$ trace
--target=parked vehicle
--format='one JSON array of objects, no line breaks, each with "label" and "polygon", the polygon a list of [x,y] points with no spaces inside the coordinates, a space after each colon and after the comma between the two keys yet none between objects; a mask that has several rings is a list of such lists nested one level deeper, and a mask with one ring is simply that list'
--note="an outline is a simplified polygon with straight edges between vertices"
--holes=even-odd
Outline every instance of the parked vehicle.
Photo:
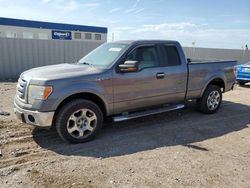
[{"label": "parked vehicle", "polygon": [[237,66],[237,81],[239,84],[240,85],[244,85],[246,83],[250,82],[250,62],[247,62],[247,63],[240,65]]},{"label": "parked vehicle", "polygon": [[234,67],[237,61],[195,61],[187,60],[180,44],[175,41],[122,41],[104,44],[93,51],[74,64],[62,64],[42,67],[29,70],[21,74],[17,86],[17,91],[14,103],[17,117],[26,123],[42,127],[55,126],[61,138],[66,141],[72,143],[86,142],[94,138],[102,126],[104,117],[112,116],[115,122],[121,121],[183,108],[187,100],[193,99],[197,99],[197,105],[200,111],[209,114],[213,114],[219,109],[222,99],[222,92],[226,92],[232,89],[236,79],[234,72]]}]

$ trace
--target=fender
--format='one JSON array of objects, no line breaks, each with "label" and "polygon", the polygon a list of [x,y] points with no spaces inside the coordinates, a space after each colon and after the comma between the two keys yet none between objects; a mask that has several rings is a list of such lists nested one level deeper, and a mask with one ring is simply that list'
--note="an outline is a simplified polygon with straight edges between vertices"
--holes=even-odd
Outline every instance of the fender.
[{"label": "fender", "polygon": [[214,80],[219,79],[223,81],[225,86],[226,84],[226,79],[225,74],[218,74],[214,75],[210,76],[212,77],[208,77],[210,78],[206,80],[208,81],[206,81],[204,86],[201,91],[200,96],[201,98],[203,95],[203,94],[205,91],[208,85]]},{"label": "fender", "polygon": [[[89,82],[85,81],[87,82],[78,82],[65,85],[59,89],[56,95],[59,96],[53,105],[52,109],[57,109],[60,104],[67,98],[73,95],[82,93],[86,93],[93,94],[100,98],[103,101],[107,114],[110,114],[112,111],[113,107],[111,104],[112,99],[110,98],[106,92],[103,87],[102,87],[98,84],[93,82]],[[57,94],[60,93],[60,95]]]}]

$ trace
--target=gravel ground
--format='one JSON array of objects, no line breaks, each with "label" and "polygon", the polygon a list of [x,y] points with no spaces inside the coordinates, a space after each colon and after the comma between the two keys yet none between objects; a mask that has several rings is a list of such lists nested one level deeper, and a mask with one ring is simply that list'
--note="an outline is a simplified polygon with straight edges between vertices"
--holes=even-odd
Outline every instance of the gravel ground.
[{"label": "gravel ground", "polygon": [[107,122],[103,130],[95,140],[84,144],[72,145],[62,142],[54,130],[42,130],[29,125],[23,124],[13,115],[13,99],[15,92],[15,83],[6,83],[0,83],[0,109],[10,112],[10,116],[0,116],[0,147],[2,154],[0,158],[0,187],[121,187],[238,187],[250,187],[250,86],[238,87],[233,91],[224,94],[223,102],[220,111],[213,115],[205,115],[195,111],[192,104],[182,110],[156,115],[120,123]]}]

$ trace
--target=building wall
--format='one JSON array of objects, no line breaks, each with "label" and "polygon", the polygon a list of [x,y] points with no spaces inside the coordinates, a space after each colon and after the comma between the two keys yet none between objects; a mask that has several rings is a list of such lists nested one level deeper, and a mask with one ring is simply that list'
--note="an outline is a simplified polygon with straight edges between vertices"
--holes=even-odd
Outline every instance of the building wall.
[{"label": "building wall", "polygon": [[[47,40],[52,40],[52,29],[37,28],[23,27],[10,26],[0,25],[0,37],[3,38],[13,38],[7,35],[12,32],[13,32],[16,34],[14,38],[24,38],[24,34],[30,33],[34,34],[33,35],[32,39],[42,39],[38,37],[40,36],[38,35],[45,34],[48,36]],[[107,33],[96,33],[92,32],[74,31],[68,31],[72,33],[72,40],[83,41],[102,42],[106,42],[107,40]],[[73,36],[75,36],[75,33],[81,33],[82,38],[81,39],[77,39]],[[85,39],[85,34],[91,34],[92,38],[93,39]],[[95,40],[95,34],[101,35],[101,40]]]}]

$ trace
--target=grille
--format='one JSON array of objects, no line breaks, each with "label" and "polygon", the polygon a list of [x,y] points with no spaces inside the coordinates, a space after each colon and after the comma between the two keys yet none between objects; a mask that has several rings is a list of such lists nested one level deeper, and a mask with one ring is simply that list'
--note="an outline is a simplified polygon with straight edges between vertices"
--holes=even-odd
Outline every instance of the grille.
[{"label": "grille", "polygon": [[25,98],[25,93],[27,85],[27,81],[21,78],[19,78],[17,86],[17,95],[20,99],[24,100]]}]

